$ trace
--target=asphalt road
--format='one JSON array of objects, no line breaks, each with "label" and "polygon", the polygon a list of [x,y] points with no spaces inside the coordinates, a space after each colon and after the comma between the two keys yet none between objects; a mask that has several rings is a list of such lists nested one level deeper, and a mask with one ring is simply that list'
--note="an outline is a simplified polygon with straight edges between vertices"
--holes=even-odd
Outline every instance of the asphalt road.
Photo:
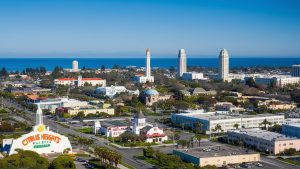
[{"label": "asphalt road", "polygon": [[[122,159],[124,163],[128,164],[138,169],[149,169],[154,168],[156,167],[142,160],[140,160],[133,157],[136,155],[138,155],[142,153],[142,149],[118,149],[107,145],[107,141],[105,140],[92,135],[87,134],[78,132],[69,128],[64,127],[51,120],[44,118],[44,123],[48,126],[53,130],[58,132],[62,134],[71,134],[76,135],[81,137],[93,139],[96,146],[103,146],[116,151],[120,153],[122,155]],[[279,160],[274,159],[264,156],[261,155],[261,162],[263,165],[263,167],[257,167],[253,165],[252,168],[278,169],[300,169],[300,167],[279,161]],[[30,119],[33,125],[35,122],[35,113],[31,113],[33,112],[29,110],[23,110],[25,109],[21,106],[13,102],[3,99],[3,102],[6,107],[14,107],[21,110],[27,112],[26,117]],[[172,147],[159,147],[160,151],[166,153],[172,153]]]},{"label": "asphalt road", "polygon": [[[107,145],[107,141],[105,140],[92,135],[87,134],[75,131],[75,130],[58,125],[55,121],[50,120],[46,118],[43,118],[43,120],[44,124],[48,126],[53,130],[57,132],[65,135],[67,134],[71,134],[82,137],[87,138],[93,139],[94,141],[94,145],[99,146],[103,146],[116,151],[122,155],[122,161],[127,164],[138,169],[149,169],[154,168],[156,167],[142,160],[140,160],[133,157],[143,152],[142,151],[141,149],[118,149]],[[23,111],[27,113],[28,114],[25,114],[28,119],[31,119],[31,123],[34,124],[35,122],[35,113],[27,109],[25,109],[21,106],[14,102],[11,102],[7,100],[3,99],[3,102],[4,106],[9,107],[13,107]]]}]

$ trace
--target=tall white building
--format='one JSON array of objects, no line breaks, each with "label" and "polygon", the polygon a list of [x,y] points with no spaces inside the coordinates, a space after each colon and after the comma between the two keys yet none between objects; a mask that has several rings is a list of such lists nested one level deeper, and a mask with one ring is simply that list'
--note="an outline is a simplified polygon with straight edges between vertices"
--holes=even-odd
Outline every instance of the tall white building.
[{"label": "tall white building", "polygon": [[187,64],[186,57],[186,53],[184,49],[180,49],[179,51],[178,58],[178,77],[182,77],[183,73],[186,73],[187,71]]},{"label": "tall white building", "polygon": [[229,55],[226,49],[224,48],[222,49],[221,49],[219,57],[219,79],[223,81],[223,82],[228,81],[229,67]]},{"label": "tall white building", "polygon": [[78,70],[78,61],[74,60],[72,63],[72,72],[78,72],[79,68]]},{"label": "tall white building", "polygon": [[154,82],[154,76],[151,76],[151,71],[150,56],[150,50],[148,47],[146,50],[146,76],[141,74],[135,75],[136,76],[132,79],[138,83],[141,83]]},{"label": "tall white building", "polygon": [[292,70],[291,75],[294,77],[300,77],[300,65],[292,65]]},{"label": "tall white building", "polygon": [[151,72],[150,57],[150,51],[148,47],[146,50],[146,75],[147,79],[149,77],[151,77]]}]

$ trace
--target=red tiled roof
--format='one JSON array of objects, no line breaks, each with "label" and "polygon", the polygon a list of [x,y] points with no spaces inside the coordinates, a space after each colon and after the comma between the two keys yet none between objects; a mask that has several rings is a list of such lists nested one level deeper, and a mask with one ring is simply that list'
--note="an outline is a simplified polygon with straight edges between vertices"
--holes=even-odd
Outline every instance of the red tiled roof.
[{"label": "red tiled roof", "polygon": [[144,74],[137,74],[134,76],[144,76]]},{"label": "red tiled roof", "polygon": [[83,81],[88,80],[102,80],[102,78],[82,78]]},{"label": "red tiled roof", "polygon": [[150,135],[150,134],[145,135],[149,138],[154,137],[164,137],[166,135],[164,134],[154,133]]},{"label": "red tiled roof", "polygon": [[59,81],[68,81],[77,80],[75,78],[58,78]]}]

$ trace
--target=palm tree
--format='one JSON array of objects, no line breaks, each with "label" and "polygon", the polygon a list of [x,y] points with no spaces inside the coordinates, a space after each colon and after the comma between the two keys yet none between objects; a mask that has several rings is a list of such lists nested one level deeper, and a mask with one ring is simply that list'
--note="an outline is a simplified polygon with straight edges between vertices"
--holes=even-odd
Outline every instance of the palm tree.
[{"label": "palm tree", "polygon": [[260,125],[264,125],[264,129],[267,130],[267,126],[272,124],[270,123],[272,122],[267,121],[267,119],[264,119],[262,123],[260,123]]},{"label": "palm tree", "polygon": [[197,134],[193,137],[196,138],[197,142],[198,140],[199,146],[200,148],[202,136],[199,134]]},{"label": "palm tree", "polygon": [[220,124],[217,124],[214,129],[215,132],[216,130],[219,136],[219,132],[222,131],[223,131],[223,130]]},{"label": "palm tree", "polygon": [[239,124],[235,123],[237,124],[234,124],[233,128],[234,126],[237,130],[239,128]]},{"label": "palm tree", "polygon": [[203,124],[202,123],[198,121],[199,122],[194,123],[194,132],[197,133],[202,133],[202,128]]}]

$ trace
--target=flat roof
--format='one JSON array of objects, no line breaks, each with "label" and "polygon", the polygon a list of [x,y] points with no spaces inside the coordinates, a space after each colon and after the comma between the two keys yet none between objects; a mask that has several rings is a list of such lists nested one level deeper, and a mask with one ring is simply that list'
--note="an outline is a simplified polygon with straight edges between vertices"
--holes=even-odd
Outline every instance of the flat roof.
[{"label": "flat roof", "polygon": [[253,137],[270,141],[276,141],[291,140],[295,140],[299,138],[294,137],[289,137],[285,135],[279,133],[267,131],[268,130],[263,130],[256,128],[252,128],[250,129],[246,129],[232,130],[228,132],[230,132],[242,134]]},{"label": "flat roof", "polygon": [[233,119],[247,118],[264,117],[281,116],[285,117],[283,116],[285,115],[268,114],[258,114],[254,115],[238,114],[221,114],[210,112],[206,112],[208,113],[186,113],[178,114],[176,115],[190,117],[201,119],[210,120],[216,120]]},{"label": "flat roof", "polygon": [[259,154],[259,153],[243,148],[239,148],[227,145],[219,144],[214,144],[216,145],[212,145],[188,149],[173,149],[176,151],[182,152],[199,158],[216,157],[228,156],[239,155],[255,154]]},{"label": "flat roof", "polygon": [[286,119],[283,124],[291,126],[298,127],[300,128],[300,118],[294,118],[292,119]]}]

